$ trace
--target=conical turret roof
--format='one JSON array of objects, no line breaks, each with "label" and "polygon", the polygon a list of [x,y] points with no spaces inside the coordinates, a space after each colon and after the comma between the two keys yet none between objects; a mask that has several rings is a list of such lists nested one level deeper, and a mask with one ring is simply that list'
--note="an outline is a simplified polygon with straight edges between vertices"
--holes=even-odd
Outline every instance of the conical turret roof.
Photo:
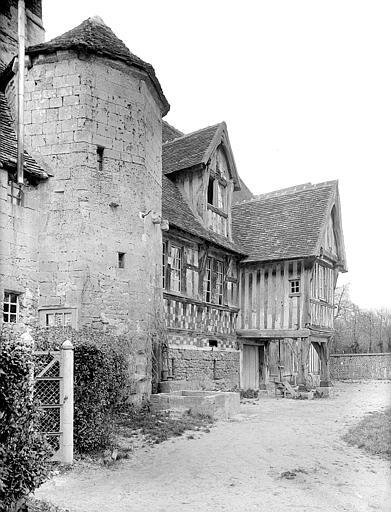
[{"label": "conical turret roof", "polygon": [[26,49],[26,53],[31,56],[39,54],[51,53],[61,50],[67,50],[72,49],[92,53],[109,57],[116,60],[120,60],[130,65],[145,71],[153,84],[163,105],[163,116],[167,113],[170,107],[168,102],[165,97],[152,65],[144,61],[132,53],[126,46],[103,21],[100,17],[91,17],[84,21],[78,26],[59,36],[47,42],[32,46]]}]

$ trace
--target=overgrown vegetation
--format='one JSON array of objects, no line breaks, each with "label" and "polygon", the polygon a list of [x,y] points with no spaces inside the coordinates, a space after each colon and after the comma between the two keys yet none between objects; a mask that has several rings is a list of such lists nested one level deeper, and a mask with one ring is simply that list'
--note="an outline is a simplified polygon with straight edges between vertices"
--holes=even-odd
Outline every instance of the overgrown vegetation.
[{"label": "overgrown vegetation", "polygon": [[391,407],[383,411],[372,412],[365,416],[357,425],[353,427],[343,436],[343,440],[349,444],[363,449],[371,454],[380,456],[391,460]]},{"label": "overgrown vegetation", "polygon": [[30,497],[27,502],[28,512],[69,512],[68,509],[65,509],[52,504],[45,500],[40,500]]},{"label": "overgrown vegetation", "polygon": [[33,398],[31,378],[32,360],[32,350],[19,342],[1,339],[0,348],[0,511],[15,512],[23,509],[27,495],[34,490],[47,478],[49,470],[47,462],[51,454],[50,448],[39,431],[39,414],[37,406]]},{"label": "overgrown vegetation", "polygon": [[111,448],[114,442],[114,418],[132,392],[132,385],[129,356],[133,351],[133,340],[125,336],[116,336],[111,333],[98,330],[84,329],[77,331],[70,328],[53,328],[47,329],[37,328],[32,333],[36,346],[40,350],[58,350],[67,338],[74,344],[74,439],[75,449],[80,453],[89,453]]},{"label": "overgrown vegetation", "polygon": [[127,388],[127,375],[128,371],[126,359],[109,346],[98,347],[89,343],[81,343],[75,347],[74,356],[74,430],[75,448],[82,453],[86,453],[112,446],[114,433],[114,417],[123,404],[126,397],[125,393]]},{"label": "overgrown vegetation", "polygon": [[332,342],[331,351],[335,353],[360,353],[391,352],[391,311],[386,309],[376,310],[365,310],[360,308],[350,300],[348,285],[336,289],[335,304],[336,302],[335,317],[335,334]]}]

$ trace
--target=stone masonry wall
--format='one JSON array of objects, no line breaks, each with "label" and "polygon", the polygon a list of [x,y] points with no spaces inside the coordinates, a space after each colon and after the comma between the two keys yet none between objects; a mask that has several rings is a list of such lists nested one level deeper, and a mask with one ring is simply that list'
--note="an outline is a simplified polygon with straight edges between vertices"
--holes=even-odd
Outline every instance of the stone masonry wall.
[{"label": "stone masonry wall", "polygon": [[39,215],[39,188],[34,186],[25,187],[24,196],[24,206],[11,204],[8,197],[8,173],[0,168],[0,288],[1,306],[5,291],[13,292],[19,294],[19,315],[21,323],[33,325],[36,320],[36,311],[38,303],[38,237]]},{"label": "stone masonry wall", "polygon": [[330,356],[330,370],[331,378],[335,380],[377,379],[391,379],[391,353],[369,353],[367,354],[334,354]]},{"label": "stone masonry wall", "polygon": [[239,383],[240,351],[233,349],[211,348],[201,348],[182,345],[178,346],[172,345],[169,334],[169,365],[174,379],[180,381],[187,381],[186,387],[190,389],[229,390],[238,389]]},{"label": "stone masonry wall", "polygon": [[[40,185],[41,194],[39,222],[39,307],[44,308],[74,308],[78,314],[78,326],[105,327],[117,335],[127,335],[135,340],[135,368],[140,394],[148,394],[150,390],[151,355],[150,336],[156,315],[161,312],[161,226],[152,222],[153,213],[161,214],[161,112],[150,91],[146,77],[123,64],[104,58],[59,51],[55,55],[39,56],[26,74],[25,141],[29,151],[53,177]],[[98,166],[97,146],[104,148],[103,167]],[[125,268],[119,268],[118,252],[125,253]],[[13,86],[11,82],[5,91],[12,106]],[[141,212],[148,214],[142,219]]]}]

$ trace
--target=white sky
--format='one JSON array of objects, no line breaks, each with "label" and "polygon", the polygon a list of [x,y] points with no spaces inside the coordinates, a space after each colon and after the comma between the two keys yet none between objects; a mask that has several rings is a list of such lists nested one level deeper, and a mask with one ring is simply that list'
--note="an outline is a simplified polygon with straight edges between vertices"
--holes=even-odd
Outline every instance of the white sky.
[{"label": "white sky", "polygon": [[340,278],[340,283],[350,283],[351,297],[361,308],[391,307],[390,234],[391,172],[391,2],[374,0],[267,0],[146,0],[140,1],[108,0],[43,0],[43,14],[48,40],[74,27],[90,16],[99,15],[127,45],[132,52],[153,65],[172,109],[165,119],[186,133],[223,120],[227,122],[231,143],[240,175],[253,192],[257,194],[309,181],[313,183],[335,179],[339,179],[345,241],[349,272]]}]

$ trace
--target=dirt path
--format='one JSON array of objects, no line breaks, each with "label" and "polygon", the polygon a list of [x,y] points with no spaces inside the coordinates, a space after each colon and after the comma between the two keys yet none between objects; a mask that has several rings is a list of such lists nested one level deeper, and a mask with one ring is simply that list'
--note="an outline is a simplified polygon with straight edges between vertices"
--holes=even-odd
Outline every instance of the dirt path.
[{"label": "dirt path", "polygon": [[[391,508],[391,479],[390,464],[383,460],[365,455],[361,450],[346,445],[339,437],[366,412],[378,410],[391,403],[391,383],[372,382],[355,384],[338,384],[334,398],[324,400],[302,401],[266,398],[258,401],[257,405],[247,404],[242,407],[242,413],[231,421],[217,423],[208,434],[194,434],[195,439],[180,438],[137,452],[132,459],[119,463],[114,469],[90,468],[78,468],[45,484],[35,495],[76,512],[191,512],[244,511],[283,512],[287,511],[362,512],[374,511],[389,512]],[[296,476],[292,479],[281,478],[281,473],[295,470]]]}]

